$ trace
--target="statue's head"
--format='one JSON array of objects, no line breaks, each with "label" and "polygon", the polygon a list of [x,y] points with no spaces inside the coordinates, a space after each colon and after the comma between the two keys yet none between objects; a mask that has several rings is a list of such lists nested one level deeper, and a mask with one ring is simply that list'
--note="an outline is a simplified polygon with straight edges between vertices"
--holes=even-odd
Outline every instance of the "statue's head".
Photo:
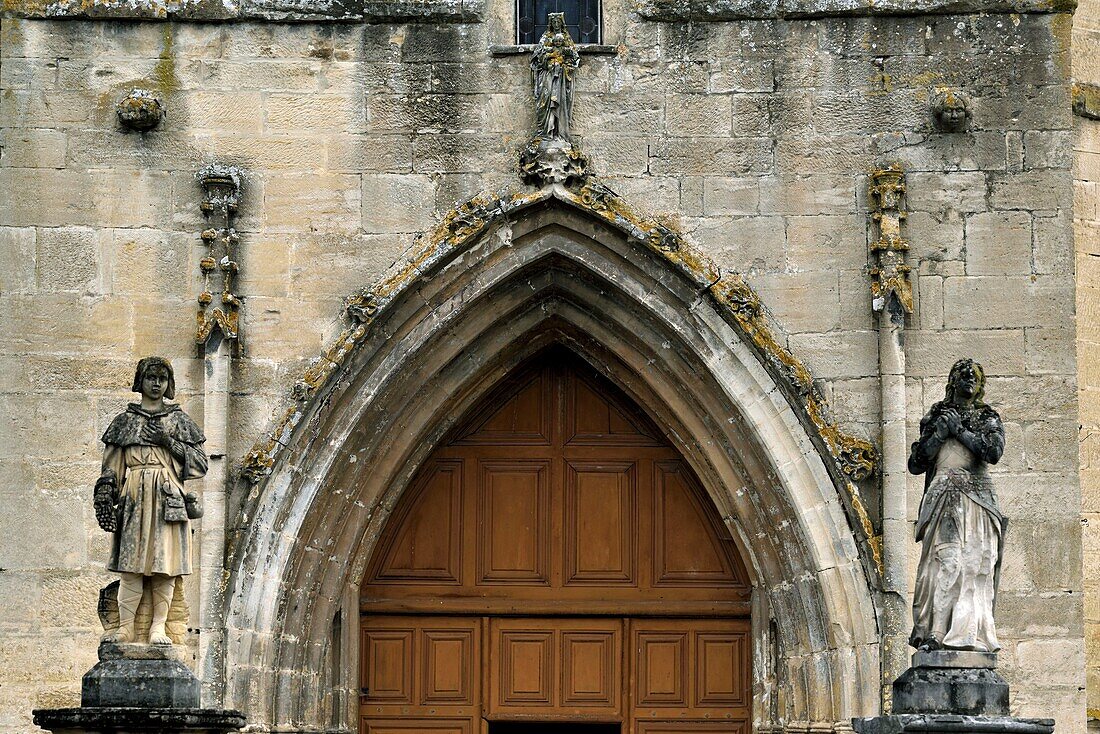
[{"label": "statue's head", "polygon": [[144,357],[139,361],[136,370],[132,390],[139,393],[145,394],[144,382],[150,374],[162,375],[167,383],[163,393],[164,398],[171,399],[175,398],[175,385],[173,368],[167,359],[157,356]]},{"label": "statue's head", "polygon": [[548,25],[547,30],[551,33],[561,33],[565,31],[565,13],[548,13]]},{"label": "statue's head", "polygon": [[965,129],[969,120],[972,115],[970,98],[966,94],[958,90],[947,88],[941,88],[934,91],[930,100],[933,114],[939,128],[946,131],[959,131]]},{"label": "statue's head", "polygon": [[957,361],[953,366],[949,374],[946,390],[946,402],[955,404],[968,403],[982,406],[985,387],[985,375],[982,366],[971,359],[965,358]]}]

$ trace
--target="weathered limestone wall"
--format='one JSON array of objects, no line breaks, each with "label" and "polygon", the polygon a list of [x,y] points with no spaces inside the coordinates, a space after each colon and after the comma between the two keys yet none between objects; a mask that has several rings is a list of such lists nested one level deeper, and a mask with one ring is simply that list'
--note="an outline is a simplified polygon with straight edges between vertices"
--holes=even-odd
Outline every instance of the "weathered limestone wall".
[{"label": "weathered limestone wall", "polygon": [[[1085,605],[1085,622],[1089,731],[1100,731],[1100,331],[1100,192],[1100,120],[1078,115],[1075,119],[1074,173],[1075,199],[1074,215],[1077,271],[1077,310],[1080,315],[1078,337],[1082,510]],[[1100,91],[1100,1],[1084,0],[1074,15],[1072,65],[1074,80]],[[1100,115],[1100,94],[1093,90],[1092,112]]]},{"label": "weathered limestone wall", "polygon": [[[2,18],[0,85],[0,252],[8,265],[0,274],[0,398],[5,408],[0,455],[0,730],[28,732],[30,708],[74,702],[81,674],[95,661],[95,591],[105,583],[106,537],[96,527],[90,503],[102,428],[126,400],[134,360],[158,352],[176,363],[183,407],[201,421],[201,367],[192,341],[203,222],[193,173],[207,160],[235,163],[249,171],[240,216],[243,355],[232,380],[229,459],[236,463],[262,432],[296,376],[338,329],[341,297],[370,282],[459,198],[513,180],[514,153],[531,126],[526,56],[490,57],[489,44],[510,42],[511,2],[492,0],[483,24],[204,24]],[[987,367],[989,399],[1004,416],[1009,444],[996,484],[1012,521],[999,605],[1003,671],[1014,687],[1013,713],[1057,717],[1060,731],[1081,731],[1085,712],[1075,353],[1068,14],[1009,14],[673,23],[644,20],[608,0],[605,41],[620,46],[617,56],[584,56],[574,114],[575,132],[606,182],[641,209],[667,217],[724,267],[745,272],[788,334],[789,345],[816,374],[846,429],[877,439],[877,341],[868,295],[866,173],[884,162],[899,161],[909,173],[909,227],[917,306],[906,337],[911,431],[959,356],[973,356]],[[168,118],[145,136],[120,130],[113,105],[133,85],[148,86],[166,99]],[[942,84],[963,86],[975,99],[971,133],[934,132],[926,106],[929,90]],[[912,479],[908,506],[915,515],[923,482]]]}]

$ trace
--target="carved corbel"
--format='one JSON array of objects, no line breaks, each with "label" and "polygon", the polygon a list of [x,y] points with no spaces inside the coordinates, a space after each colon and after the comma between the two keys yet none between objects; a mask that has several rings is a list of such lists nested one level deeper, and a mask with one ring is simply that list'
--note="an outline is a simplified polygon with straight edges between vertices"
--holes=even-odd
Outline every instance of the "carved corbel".
[{"label": "carved corbel", "polygon": [[[238,209],[241,191],[242,173],[235,167],[211,164],[198,171],[197,178],[204,194],[200,207],[204,215],[213,226],[205,228],[200,236],[208,251],[199,263],[203,278],[203,290],[198,297],[197,329],[196,340],[205,345],[215,330],[219,330],[225,338],[235,342],[239,342],[239,308],[242,302],[234,292],[234,281],[239,270],[235,255],[239,241],[239,236],[232,223]],[[215,298],[211,282],[218,273],[222,274],[218,305],[213,305]]]},{"label": "carved corbel", "polygon": [[903,171],[898,167],[892,166],[872,173],[869,194],[873,220],[876,226],[878,236],[871,245],[872,263],[867,271],[871,274],[872,307],[875,312],[887,311],[896,323],[904,321],[904,314],[913,312],[913,305],[910,273],[911,269],[905,258],[910,246],[901,236],[901,223],[905,219],[904,198],[906,189]]}]

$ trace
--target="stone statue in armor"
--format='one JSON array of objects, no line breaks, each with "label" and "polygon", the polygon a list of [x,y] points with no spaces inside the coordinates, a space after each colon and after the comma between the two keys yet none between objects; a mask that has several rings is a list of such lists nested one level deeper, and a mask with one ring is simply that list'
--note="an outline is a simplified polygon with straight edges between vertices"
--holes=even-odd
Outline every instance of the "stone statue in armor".
[{"label": "stone statue in armor", "polygon": [[537,135],[545,139],[570,140],[570,123],[573,99],[574,72],[578,68],[580,59],[576,46],[565,25],[564,13],[549,13],[548,26],[534,51],[530,62],[534,77],[534,91],[536,103]]},{"label": "stone statue in armor", "polygon": [[105,445],[101,474],[94,493],[97,520],[103,529],[113,534],[108,569],[121,575],[117,596],[118,628],[108,638],[115,642],[136,642],[146,637],[145,630],[135,630],[136,612],[146,589],[151,600],[151,621],[147,635],[149,643],[167,645],[173,642],[164,630],[178,577],[192,572],[190,520],[202,515],[198,497],[184,490],[184,481],[202,477],[207,469],[207,457],[202,448],[205,438],[201,430],[177,404],[164,402],[175,397],[174,373],[169,362],[161,357],[147,357],[138,362],[132,390],[141,393],[141,402],[132,403],[112,420],[101,440]]},{"label": "stone statue in armor", "polygon": [[912,474],[926,474],[926,482],[916,527],[916,540],[922,543],[913,601],[914,624],[909,643],[920,650],[949,649],[994,652],[1000,648],[994,622],[994,611],[1006,521],[1001,512],[987,467],[998,462],[1004,450],[1004,428],[997,412],[983,402],[985,381],[983,367],[969,359],[958,360],[949,373],[945,399],[934,404],[920,422],[920,437],[913,445],[907,467]]}]

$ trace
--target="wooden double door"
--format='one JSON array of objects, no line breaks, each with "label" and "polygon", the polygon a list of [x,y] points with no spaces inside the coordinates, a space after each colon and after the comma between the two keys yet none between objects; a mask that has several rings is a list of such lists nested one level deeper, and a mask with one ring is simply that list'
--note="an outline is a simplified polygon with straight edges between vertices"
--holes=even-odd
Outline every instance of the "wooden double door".
[{"label": "wooden double door", "polygon": [[368,569],[361,592],[361,734],[557,734],[749,732],[751,716],[751,652],[748,577],[727,530],[686,464],[642,410],[573,355],[557,350],[542,353],[493,392],[428,460],[391,515]]}]

